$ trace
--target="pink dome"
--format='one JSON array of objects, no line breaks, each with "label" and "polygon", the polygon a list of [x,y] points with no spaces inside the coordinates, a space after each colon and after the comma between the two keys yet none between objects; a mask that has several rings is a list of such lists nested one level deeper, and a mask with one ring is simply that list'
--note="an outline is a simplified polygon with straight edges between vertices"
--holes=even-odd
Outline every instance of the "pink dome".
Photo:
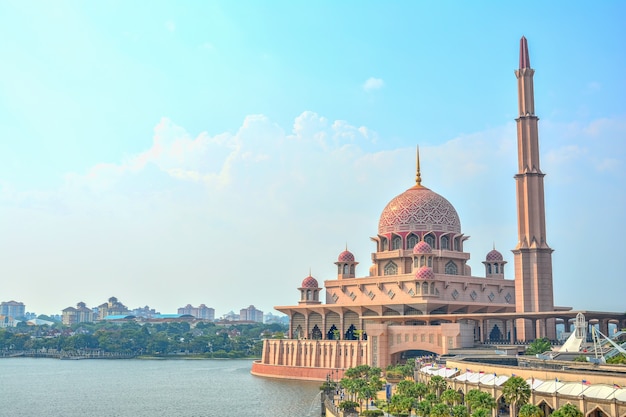
[{"label": "pink dome", "polygon": [[431,254],[432,250],[431,246],[427,243],[423,241],[419,241],[414,247],[413,250],[413,254]]},{"label": "pink dome", "polygon": [[416,185],[391,200],[384,209],[380,217],[378,229],[379,234],[394,232],[418,231],[427,232],[434,230],[445,232],[462,233],[458,214],[450,202],[438,194],[420,185]]},{"label": "pink dome", "polygon": [[486,261],[490,262],[497,261],[503,261],[503,255],[498,251],[494,249],[493,248],[486,256]]},{"label": "pink dome", "polygon": [[338,257],[338,262],[354,262],[355,260],[354,256],[350,251],[346,250],[342,252],[341,252]]},{"label": "pink dome", "polygon": [[301,287],[304,288],[319,288],[319,286],[317,280],[311,276],[307,276],[302,282]]},{"label": "pink dome", "polygon": [[429,267],[425,266],[422,266],[416,271],[415,276],[416,279],[433,279],[435,278],[433,270]]}]

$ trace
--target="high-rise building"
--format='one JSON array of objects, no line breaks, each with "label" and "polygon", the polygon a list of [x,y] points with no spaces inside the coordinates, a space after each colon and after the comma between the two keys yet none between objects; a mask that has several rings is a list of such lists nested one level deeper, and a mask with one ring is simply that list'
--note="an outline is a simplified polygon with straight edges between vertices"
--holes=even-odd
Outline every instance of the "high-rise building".
[{"label": "high-rise building", "polygon": [[25,306],[22,302],[18,302],[13,300],[9,301],[0,303],[0,315],[13,318],[20,318],[25,316]]},{"label": "high-rise building", "polygon": [[70,325],[78,323],[87,322],[93,322],[97,317],[93,310],[89,309],[84,302],[79,302],[76,307],[68,307],[62,311],[62,323],[66,325]]},{"label": "high-rise building", "polygon": [[263,312],[255,308],[253,304],[248,307],[240,310],[240,314],[239,319],[241,321],[251,321],[263,323]]},{"label": "high-rise building", "polygon": [[193,306],[189,304],[184,307],[178,308],[177,313],[182,315],[184,314],[191,315],[199,319],[214,321],[215,317],[215,311],[213,308],[207,307],[204,303],[197,307],[193,307]]}]

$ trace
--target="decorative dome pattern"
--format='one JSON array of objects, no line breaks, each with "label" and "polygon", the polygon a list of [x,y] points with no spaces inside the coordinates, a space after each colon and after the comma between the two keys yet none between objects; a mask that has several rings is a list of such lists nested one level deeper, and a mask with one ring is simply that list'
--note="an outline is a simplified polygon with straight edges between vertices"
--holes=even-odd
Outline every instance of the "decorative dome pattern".
[{"label": "decorative dome pattern", "polygon": [[378,230],[379,234],[404,231],[437,231],[461,233],[460,220],[456,211],[450,202],[443,197],[427,188],[420,186],[414,186],[391,200],[384,209],[380,217]]},{"label": "decorative dome pattern", "polygon": [[422,266],[416,271],[415,276],[416,279],[433,279],[435,278],[433,270],[429,267],[425,266]]},{"label": "decorative dome pattern", "polygon": [[311,276],[307,276],[302,282],[301,287],[304,288],[319,288],[318,281],[314,278]]},{"label": "decorative dome pattern", "polygon": [[499,261],[503,261],[503,255],[498,251],[494,249],[493,248],[486,256],[486,261],[488,262]]},{"label": "decorative dome pattern", "polygon": [[342,252],[341,252],[338,257],[338,262],[353,262],[355,261],[355,257],[354,256],[350,251],[346,250]]},{"label": "decorative dome pattern", "polygon": [[427,243],[423,241],[419,241],[414,247],[413,250],[413,254],[431,254],[432,250],[431,246]]}]

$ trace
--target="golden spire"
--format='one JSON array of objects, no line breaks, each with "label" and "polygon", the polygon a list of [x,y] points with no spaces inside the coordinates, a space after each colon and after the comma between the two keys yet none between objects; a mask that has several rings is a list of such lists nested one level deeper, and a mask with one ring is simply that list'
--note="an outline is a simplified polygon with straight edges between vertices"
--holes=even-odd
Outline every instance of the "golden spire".
[{"label": "golden spire", "polygon": [[419,146],[417,146],[416,157],[416,184],[417,186],[421,186],[421,178],[420,165],[419,150]]}]

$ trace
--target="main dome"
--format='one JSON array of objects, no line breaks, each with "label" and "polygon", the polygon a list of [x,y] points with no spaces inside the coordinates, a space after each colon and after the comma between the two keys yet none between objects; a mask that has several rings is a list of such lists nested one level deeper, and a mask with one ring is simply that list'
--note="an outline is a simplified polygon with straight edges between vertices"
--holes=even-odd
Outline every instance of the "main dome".
[{"label": "main dome", "polygon": [[421,231],[425,232],[436,231],[461,233],[460,220],[456,211],[450,202],[440,195],[421,185],[416,185],[391,200],[384,209],[380,217],[378,229],[379,234],[394,232]]}]

